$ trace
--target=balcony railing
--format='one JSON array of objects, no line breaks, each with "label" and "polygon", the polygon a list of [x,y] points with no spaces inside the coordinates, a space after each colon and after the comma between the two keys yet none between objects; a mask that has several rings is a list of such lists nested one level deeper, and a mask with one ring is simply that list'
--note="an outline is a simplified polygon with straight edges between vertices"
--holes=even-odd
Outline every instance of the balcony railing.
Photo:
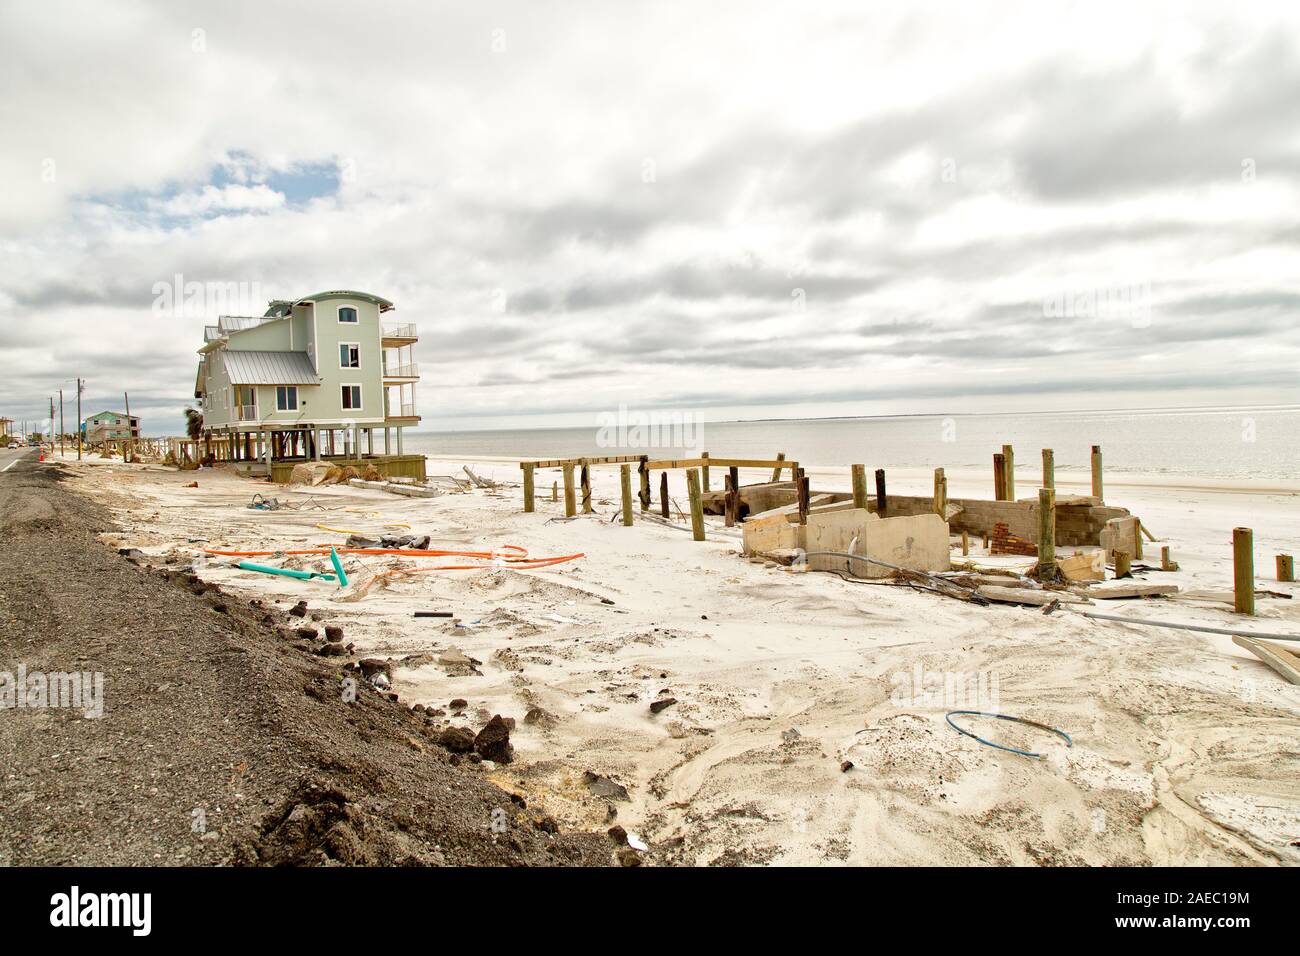
[{"label": "balcony railing", "polygon": [[242,405],[236,407],[238,420],[243,421],[259,421],[257,406],[255,405]]},{"label": "balcony railing", "polygon": [[383,376],[390,378],[412,378],[419,377],[418,367],[418,363],[384,365]]},{"label": "balcony railing", "polygon": [[418,337],[416,325],[412,323],[398,325],[386,326],[383,327],[383,336],[386,338],[409,338],[413,339]]},{"label": "balcony railing", "polygon": [[406,418],[417,417],[416,407],[415,403],[405,403],[398,405],[388,405],[386,418]]}]

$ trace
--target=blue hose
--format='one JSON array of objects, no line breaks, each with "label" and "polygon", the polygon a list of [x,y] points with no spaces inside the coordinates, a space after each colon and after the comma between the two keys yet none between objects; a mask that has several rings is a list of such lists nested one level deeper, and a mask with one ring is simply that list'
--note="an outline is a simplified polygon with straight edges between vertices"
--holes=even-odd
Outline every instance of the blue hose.
[{"label": "blue hose", "polygon": [[958,715],[966,715],[990,717],[1019,723],[1038,728],[1060,736],[1069,747],[1073,746],[1070,736],[1063,731],[1031,720],[997,713],[959,710],[949,712],[946,716],[947,723],[955,730],[964,735],[972,738],[984,745],[1034,759],[1043,759],[1043,754],[1023,750],[989,741],[953,723],[952,717]]}]

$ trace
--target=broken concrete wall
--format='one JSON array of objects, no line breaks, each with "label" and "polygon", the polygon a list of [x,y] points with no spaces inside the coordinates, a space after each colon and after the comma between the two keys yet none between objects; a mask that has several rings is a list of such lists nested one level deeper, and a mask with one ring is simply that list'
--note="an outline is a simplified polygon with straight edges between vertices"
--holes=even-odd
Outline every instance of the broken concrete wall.
[{"label": "broken concrete wall", "polygon": [[742,527],[744,535],[744,552],[748,555],[800,548],[808,552],[808,568],[815,570],[847,570],[855,576],[870,578],[887,577],[894,573],[891,568],[817,553],[827,551],[859,554],[911,570],[939,571],[951,569],[948,525],[935,514],[880,519],[865,509],[849,509],[809,514],[807,524],[802,526],[779,514],[746,522]]},{"label": "broken concrete wall", "polygon": [[[997,523],[1006,524],[1011,534],[1036,542],[1038,534],[1038,500],[1003,501],[961,498],[949,500],[949,504],[959,506],[962,510],[951,517],[950,526],[953,533],[990,534]],[[1126,509],[1098,504],[1095,499],[1082,498],[1058,504],[1056,510],[1056,539],[1059,546],[1079,546],[1098,545],[1101,532],[1109,519],[1130,515]],[[926,496],[906,496],[888,495],[886,515],[893,516],[933,513],[933,498]]]}]

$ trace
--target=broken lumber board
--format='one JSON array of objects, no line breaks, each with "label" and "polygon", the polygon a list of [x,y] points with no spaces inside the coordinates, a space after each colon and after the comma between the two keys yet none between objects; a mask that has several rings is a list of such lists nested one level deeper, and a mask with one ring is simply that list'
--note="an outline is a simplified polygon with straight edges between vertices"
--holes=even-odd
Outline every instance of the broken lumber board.
[{"label": "broken lumber board", "polygon": [[778,466],[785,468],[797,467],[798,463],[794,462],[760,459],[739,459],[715,457],[711,456],[707,459],[697,458],[693,459],[649,461],[646,466],[653,470],[658,470],[701,467],[706,463],[711,466],[746,468],[774,468]]},{"label": "broken lumber board", "polygon": [[1064,604],[1080,604],[1088,602],[1079,596],[1068,592],[1017,587],[982,585],[975,590],[978,595],[992,601],[1033,606],[1045,606],[1056,600]]},{"label": "broken lumber board", "polygon": [[1105,600],[1174,595],[1179,592],[1178,586],[1173,584],[1151,584],[1139,582],[1115,584],[1089,588],[1078,592],[1094,599]]},{"label": "broken lumber board", "polygon": [[1105,577],[1105,569],[1104,554],[1098,551],[1091,554],[1082,553],[1063,558],[1058,558],[1057,565],[1061,572],[1068,581],[1103,581]]},{"label": "broken lumber board", "polygon": [[1238,635],[1232,637],[1234,643],[1249,651],[1292,684],[1300,685],[1300,656],[1289,649],[1263,641]]},{"label": "broken lumber board", "polygon": [[361,479],[351,479],[347,482],[350,486],[385,491],[401,495],[413,497],[437,497],[440,493],[438,489],[426,487],[396,484],[385,482],[368,481]]},{"label": "broken lumber board", "polygon": [[588,464],[606,464],[637,463],[641,461],[642,456],[606,456],[608,457],[559,459],[534,461],[526,462],[522,461],[518,464],[521,469],[530,466],[534,468],[558,468],[567,465],[578,465],[584,462]]}]

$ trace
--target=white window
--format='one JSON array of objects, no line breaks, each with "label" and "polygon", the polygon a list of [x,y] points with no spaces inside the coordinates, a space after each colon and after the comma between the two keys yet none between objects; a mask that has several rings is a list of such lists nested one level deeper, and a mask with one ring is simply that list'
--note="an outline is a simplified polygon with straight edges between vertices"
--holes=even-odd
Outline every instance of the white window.
[{"label": "white window", "polygon": [[340,342],[339,346],[340,360],[340,369],[356,368],[360,368],[360,348],[359,343]]},{"label": "white window", "polygon": [[342,398],[342,408],[345,410],[362,410],[362,398],[361,385],[357,384],[345,384],[341,386]]},{"label": "white window", "polygon": [[298,408],[298,390],[296,386],[277,386],[276,391],[277,411],[296,411]]},{"label": "white window", "polygon": [[340,307],[338,311],[338,322],[343,323],[354,324],[358,322],[358,314],[356,309],[352,307]]}]

